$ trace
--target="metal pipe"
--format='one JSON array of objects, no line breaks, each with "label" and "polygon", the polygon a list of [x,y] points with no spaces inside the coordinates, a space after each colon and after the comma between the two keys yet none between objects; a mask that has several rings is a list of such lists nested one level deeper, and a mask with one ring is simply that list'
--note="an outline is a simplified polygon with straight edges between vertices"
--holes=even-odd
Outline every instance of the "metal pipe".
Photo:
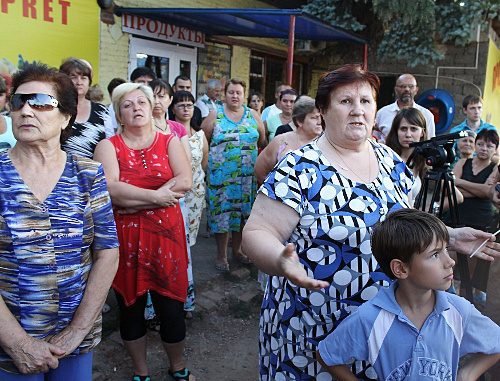
[{"label": "metal pipe", "polygon": [[476,51],[475,66],[473,67],[439,67],[438,65],[436,72],[436,78],[435,87],[437,90],[438,86],[439,78],[439,73],[440,69],[469,69],[476,70],[478,67],[479,55],[480,35],[480,24],[478,21],[477,38],[476,37],[477,44]]},{"label": "metal pipe", "polygon": [[363,70],[367,70],[368,51],[368,44],[364,44],[363,59]]},{"label": "metal pipe", "polygon": [[286,81],[288,84],[292,84],[293,64],[294,53],[295,31],[295,15],[290,15],[289,39],[288,44],[287,70]]}]

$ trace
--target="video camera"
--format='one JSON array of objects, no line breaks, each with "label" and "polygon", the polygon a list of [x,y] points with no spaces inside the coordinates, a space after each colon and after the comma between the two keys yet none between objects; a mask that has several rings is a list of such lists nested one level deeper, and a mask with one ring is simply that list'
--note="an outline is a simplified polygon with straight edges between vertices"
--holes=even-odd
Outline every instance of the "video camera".
[{"label": "video camera", "polygon": [[460,132],[444,135],[434,137],[429,140],[410,143],[409,146],[415,148],[412,154],[408,159],[407,163],[410,168],[413,168],[413,158],[418,155],[423,156],[427,165],[434,168],[443,167],[449,167],[449,164],[453,163],[455,157],[455,153],[453,148],[454,140],[468,136],[464,130]]}]

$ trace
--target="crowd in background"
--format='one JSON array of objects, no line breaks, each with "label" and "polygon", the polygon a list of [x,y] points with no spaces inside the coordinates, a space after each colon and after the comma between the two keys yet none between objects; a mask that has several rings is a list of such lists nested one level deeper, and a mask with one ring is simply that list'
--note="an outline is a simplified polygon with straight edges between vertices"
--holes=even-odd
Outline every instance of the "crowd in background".
[{"label": "crowd in background", "polygon": [[[351,64],[322,76],[315,99],[280,82],[275,88],[275,103],[266,107],[261,92],[249,91],[245,81],[235,77],[223,83],[215,78],[206,82],[206,93],[197,99],[193,96],[191,79],[180,74],[171,85],[146,66],[133,70],[129,81],[115,77],[107,87],[112,103],[103,105],[104,94],[98,85],[93,85],[93,67],[82,58],[67,58],[57,70],[40,64],[28,65],[15,75],[10,90],[0,79],[0,180],[10,191],[1,193],[0,260],[6,263],[0,271],[0,322],[22,337],[17,340],[0,338],[0,379],[23,380],[22,375],[50,372],[56,381],[68,374],[81,373],[75,380],[87,380],[92,368],[91,352],[100,339],[101,314],[111,309],[104,301],[110,288],[114,289],[120,313],[120,336],[134,367],[133,381],[150,381],[147,359],[147,329],[158,331],[169,362],[169,375],[176,380],[196,380],[183,361],[186,320],[192,318],[196,303],[191,251],[199,236],[214,236],[217,248],[213,271],[230,272],[232,261],[258,266],[264,297],[260,326],[260,376],[261,380],[318,378],[332,379],[327,364],[318,362],[316,351],[320,342],[360,305],[391,284],[372,256],[369,237],[376,224],[396,209],[411,208],[421,196],[426,172],[429,168],[424,157],[413,158],[414,148],[411,143],[424,141],[436,135],[427,111],[415,106],[416,80],[411,74],[400,75],[395,86],[396,103],[377,111],[378,77]],[[500,178],[497,167],[499,140],[497,129],[481,120],[482,98],[471,95],[464,100],[465,121],[452,130],[468,134],[457,140],[457,156],[452,165],[460,217],[469,228],[448,230],[456,252],[470,252],[499,226],[492,188]],[[498,256],[499,247],[490,242],[469,264],[473,280],[500,277],[497,264],[488,267],[492,256]],[[490,300],[487,281],[473,283],[475,304],[498,324],[497,300]],[[376,379],[377,375],[370,361],[355,361],[348,369],[360,379]],[[465,295],[458,282],[447,291]],[[207,225],[199,229],[205,209]]]}]

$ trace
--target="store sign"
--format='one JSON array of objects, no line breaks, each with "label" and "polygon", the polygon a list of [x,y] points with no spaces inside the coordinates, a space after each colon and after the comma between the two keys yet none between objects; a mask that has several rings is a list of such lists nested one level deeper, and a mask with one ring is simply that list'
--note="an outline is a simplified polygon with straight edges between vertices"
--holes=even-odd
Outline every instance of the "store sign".
[{"label": "store sign", "polygon": [[487,65],[486,71],[484,92],[483,95],[483,119],[487,118],[488,114],[491,115],[490,123],[500,129],[500,115],[498,111],[500,104],[500,51],[496,44],[490,39],[489,43]]},{"label": "store sign", "polygon": [[205,37],[204,33],[175,25],[164,23],[160,21],[149,19],[139,16],[123,14],[122,19],[122,31],[128,33],[153,38],[155,39],[172,43],[178,43],[190,46],[199,47],[204,47],[205,41]]}]

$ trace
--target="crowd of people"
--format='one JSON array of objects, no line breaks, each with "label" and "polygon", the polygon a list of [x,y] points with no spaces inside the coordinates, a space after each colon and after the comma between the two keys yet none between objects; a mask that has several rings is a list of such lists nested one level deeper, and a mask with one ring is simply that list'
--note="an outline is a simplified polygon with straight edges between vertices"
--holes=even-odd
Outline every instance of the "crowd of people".
[{"label": "crowd of people", "polygon": [[[112,103],[103,106],[103,92],[93,84],[93,67],[84,59],[70,57],[56,70],[40,63],[28,65],[14,75],[10,89],[0,80],[0,208],[0,323],[6,327],[0,337],[0,380],[64,380],[91,380],[93,348],[100,342],[102,314],[110,309],[105,303],[110,287],[115,294],[120,316],[120,336],[133,365],[132,381],[150,381],[147,354],[147,330],[157,331],[168,359],[168,373],[174,380],[197,380],[183,360],[187,320],[192,318],[196,303],[191,251],[200,233],[202,214],[206,208],[207,233],[213,234],[217,247],[213,271],[230,272],[231,260],[257,267],[264,294],[260,319],[259,350],[259,376],[261,380],[315,379],[326,380],[418,379],[422,377],[464,380],[476,379],[500,359],[499,268],[500,247],[491,233],[499,227],[495,206],[500,206],[498,159],[499,138],[495,128],[481,120],[481,97],[466,96],[463,109],[467,119],[451,131],[466,131],[467,136],[457,140],[457,159],[452,163],[459,211],[464,227],[449,228],[431,214],[413,210],[414,200],[422,195],[427,163],[421,156],[408,165],[415,143],[436,136],[433,115],[413,101],[418,89],[414,75],[402,74],[395,83],[396,102],[377,111],[378,75],[350,64],[322,75],[314,99],[283,84],[276,86],[275,103],[265,108],[262,93],[250,91],[242,78],[208,80],[204,96],[195,99],[190,78],[180,74],[171,85],[148,67],[137,67],[128,80],[115,77],[107,87]],[[453,270],[458,255],[470,254],[485,243],[469,262],[473,280],[489,278],[488,282],[474,282],[476,304],[485,315],[460,296]],[[467,362],[458,362],[466,354],[471,354]]]}]

